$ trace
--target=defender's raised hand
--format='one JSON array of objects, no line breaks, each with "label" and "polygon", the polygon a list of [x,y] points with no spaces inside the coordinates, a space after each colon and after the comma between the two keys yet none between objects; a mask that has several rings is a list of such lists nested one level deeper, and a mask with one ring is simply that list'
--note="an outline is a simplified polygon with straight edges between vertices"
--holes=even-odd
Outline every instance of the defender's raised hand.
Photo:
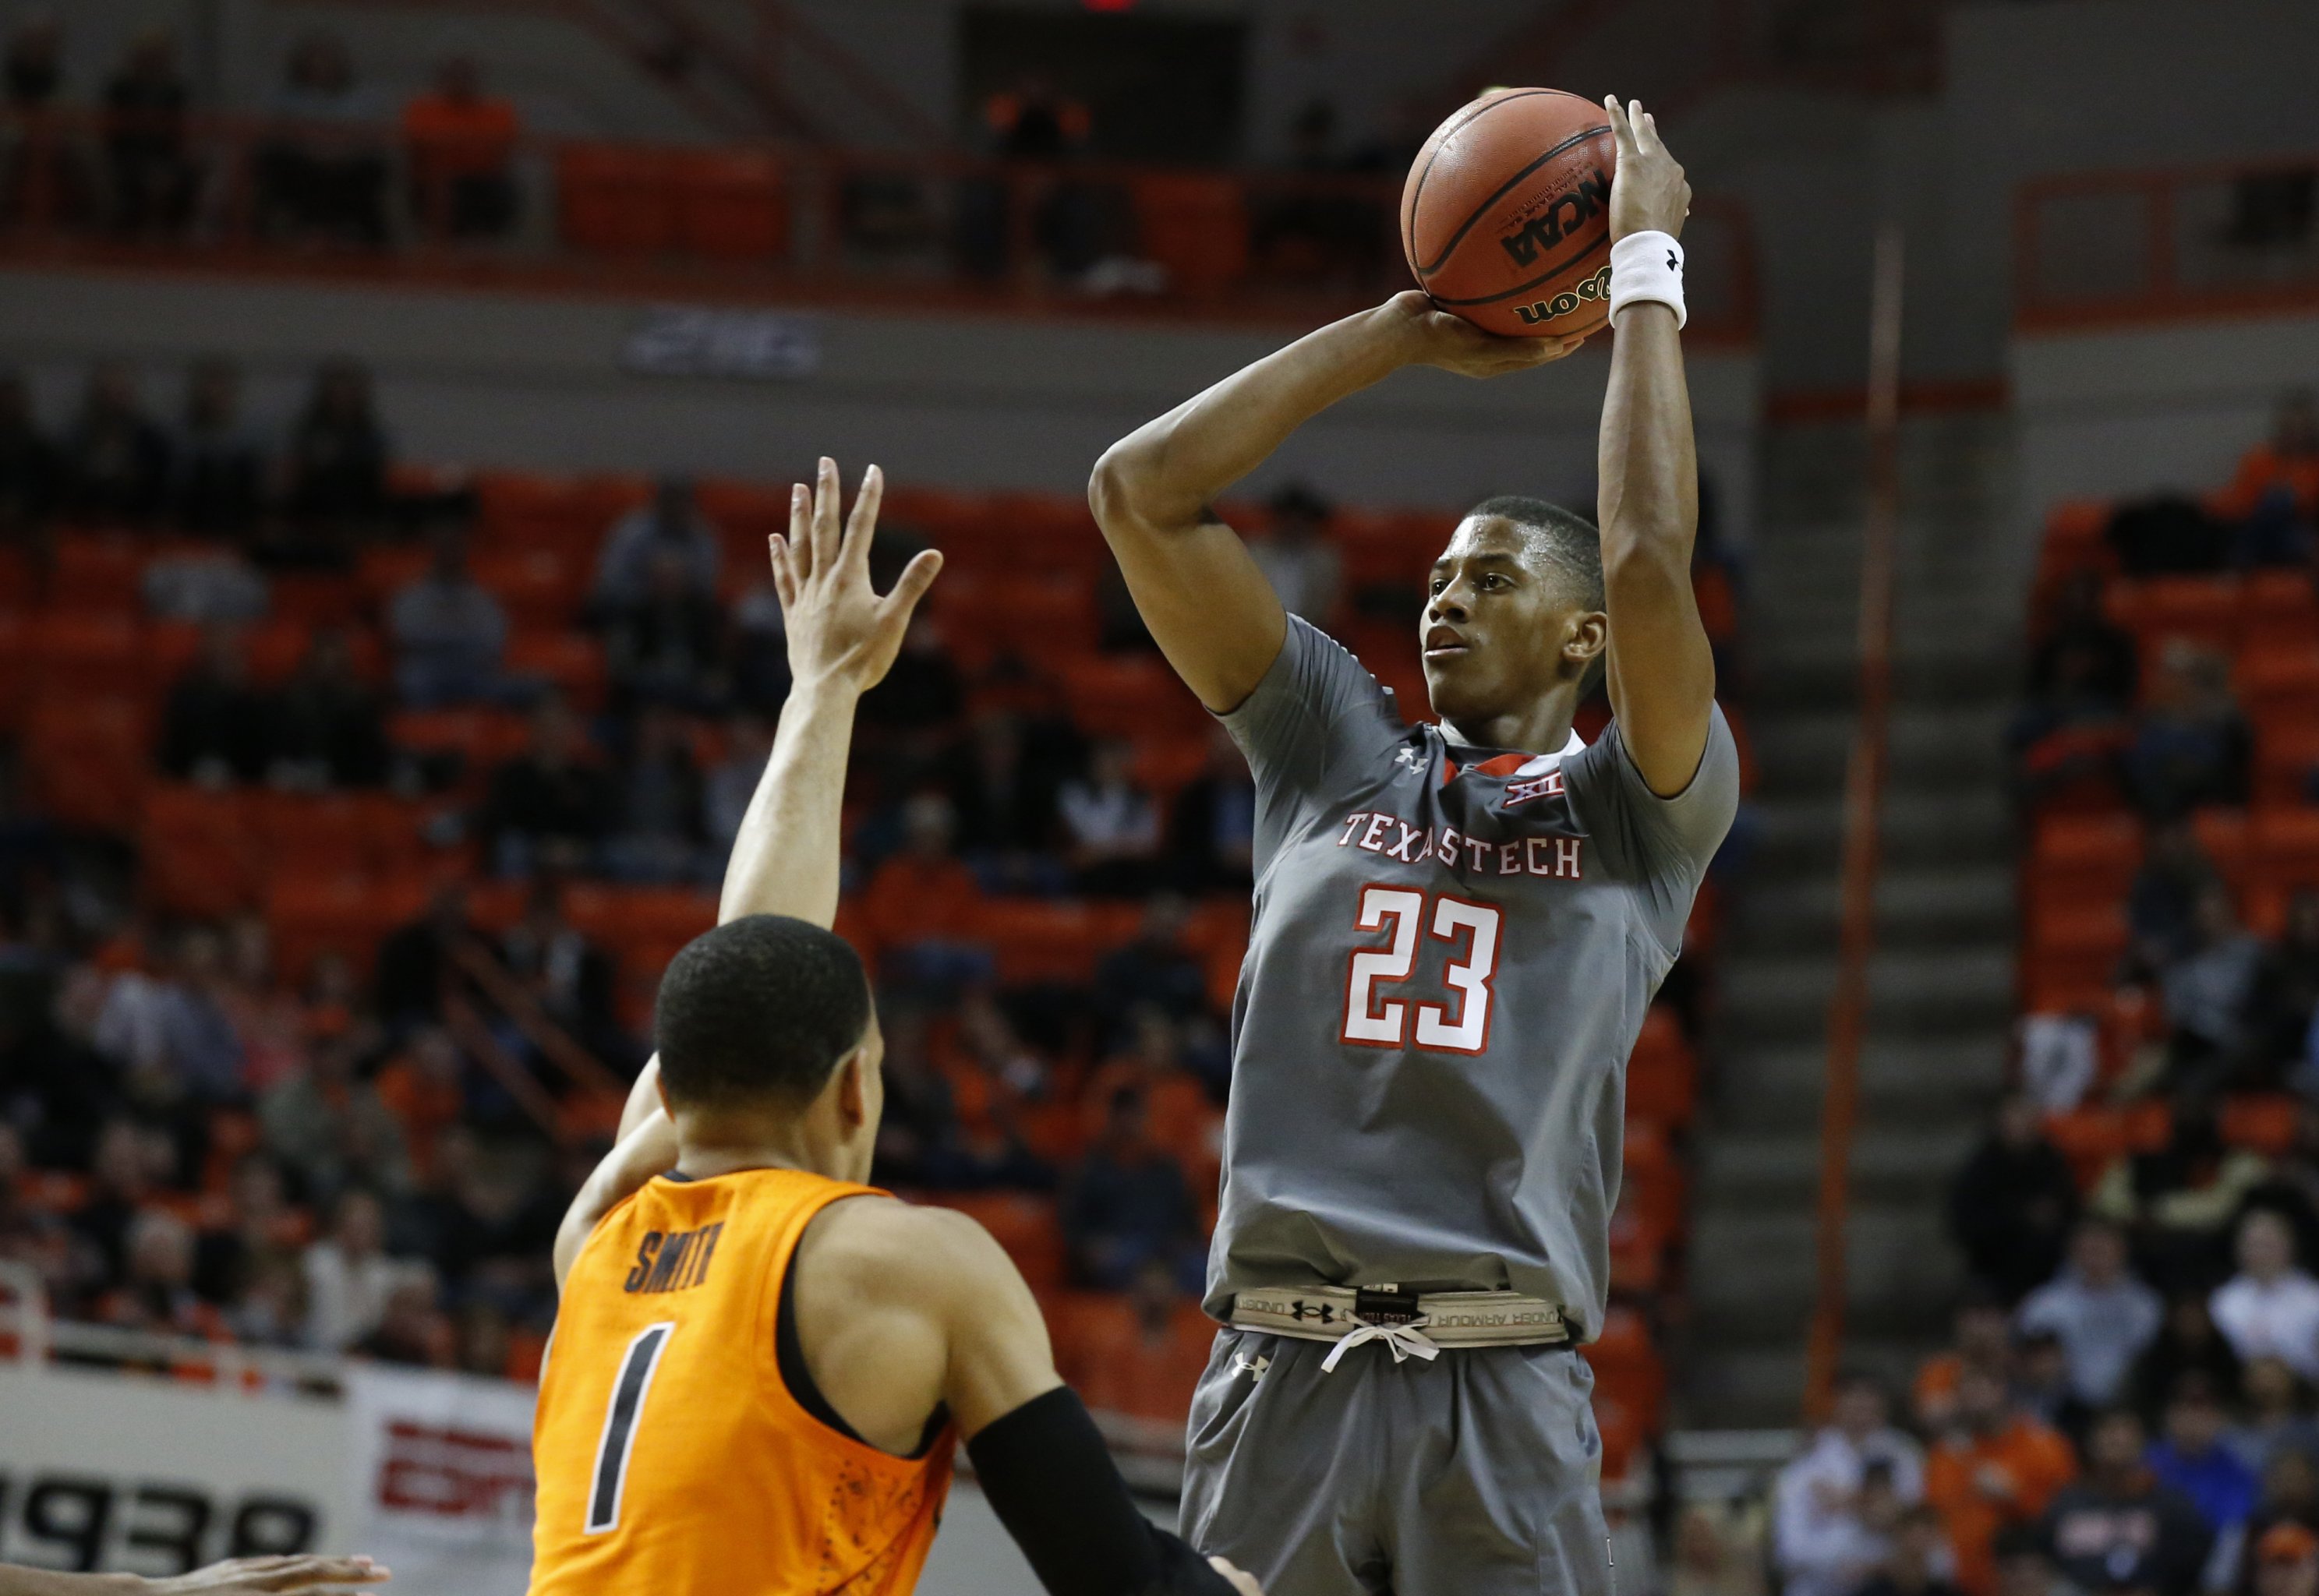
[{"label": "defender's raised hand", "polygon": [[1558,338],[1511,338],[1485,332],[1459,317],[1436,308],[1424,292],[1412,289],[1397,293],[1385,307],[1394,318],[1395,335],[1405,341],[1403,364],[1432,365],[1468,377],[1489,378],[1551,363],[1575,352],[1584,341],[1584,335]]},{"label": "defender's raised hand", "polygon": [[1612,125],[1618,155],[1610,204],[1610,231],[1613,242],[1639,231],[1662,231],[1679,238],[1692,196],[1683,168],[1660,139],[1654,120],[1637,100],[1623,108],[1615,95],[1603,101]]},{"label": "defender's raised hand", "polygon": [[814,489],[797,483],[792,491],[790,533],[769,538],[773,577],[787,630],[787,649],[793,676],[799,681],[839,679],[863,693],[883,679],[896,656],[912,614],[942,566],[939,551],[923,551],[907,564],[892,591],[880,597],[871,584],[869,559],[882,496],[883,478],[880,467],[869,467],[849,518],[841,518],[842,491],[835,462],[822,456]]}]

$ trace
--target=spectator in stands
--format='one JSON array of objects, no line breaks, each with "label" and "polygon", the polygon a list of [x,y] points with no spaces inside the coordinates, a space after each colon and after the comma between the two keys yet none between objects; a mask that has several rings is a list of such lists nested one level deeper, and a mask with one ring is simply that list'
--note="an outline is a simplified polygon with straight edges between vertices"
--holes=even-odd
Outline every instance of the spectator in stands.
[{"label": "spectator in stands", "polygon": [[200,656],[172,685],[162,716],[158,763],[170,776],[212,787],[257,781],[265,776],[277,749],[275,702],[250,681],[242,638],[235,627],[216,624],[203,630]]},{"label": "spectator in stands", "polygon": [[355,1062],[369,1040],[357,1030],[317,1038],[308,1070],[284,1078],[258,1101],[258,1116],[267,1149],[295,1178],[302,1200],[325,1205],[353,1186],[394,1194],[409,1187],[409,1168],[400,1124],[377,1096],[374,1085],[358,1075]]},{"label": "spectator in stands", "polygon": [[204,1230],[199,1240],[194,1277],[196,1287],[205,1298],[222,1303],[233,1303],[267,1260],[293,1257],[302,1218],[289,1204],[282,1169],[271,1157],[261,1150],[247,1154],[236,1162],[228,1183],[229,1219],[225,1226]]},{"label": "spectator in stands", "polygon": [[257,157],[257,207],[260,230],[274,236],[379,248],[388,240],[384,207],[387,158],[378,141],[379,105],[358,84],[347,48],[331,33],[312,33],[295,43],[285,64],[284,79],[270,105],[278,126]]},{"label": "spectator in stands", "polygon": [[276,733],[272,778],[278,786],[302,790],[376,787],[385,780],[391,759],[383,698],[356,671],[350,634],[341,627],[317,627],[304,655],[274,702]]},{"label": "spectator in stands", "polygon": [[2071,1375],[2068,1351],[2060,1337],[2048,1328],[2017,1330],[2012,1338],[2010,1385],[2017,1405],[2074,1441],[2081,1438],[2094,1411],[2077,1393]]},{"label": "spectator in stands", "polygon": [[2185,1378],[2197,1374],[2221,1390],[2235,1389],[2240,1383],[2242,1364],[2237,1353],[2215,1326],[2209,1307],[2210,1293],[2203,1289],[2179,1292],[2170,1299],[2164,1326],[2136,1362],[2127,1388],[2132,1401],[2148,1423],[2159,1420],[2167,1397]]},{"label": "spectator in stands", "polygon": [[422,1367],[449,1368],[456,1359],[454,1326],[438,1306],[438,1287],[431,1270],[414,1268],[404,1275],[390,1291],[374,1329],[347,1349],[356,1356],[384,1363]]},{"label": "spectator in stands", "polygon": [[[118,1104],[120,1084],[113,1065],[90,1045],[90,1034],[102,1005],[104,977],[86,964],[63,973],[49,1000],[0,1004],[0,1122],[14,1122],[26,1139],[26,1150],[36,1163],[50,1167],[83,1168],[88,1164],[99,1132]],[[37,952],[21,940],[7,951],[23,975],[37,978],[41,972]]]},{"label": "spectator in stands", "polygon": [[19,371],[0,371],[0,540],[15,541],[45,527],[64,495],[67,474],[60,452],[41,428],[30,384]]},{"label": "spectator in stands", "polygon": [[2296,1450],[2319,1458],[2319,1420],[2311,1416],[2308,1386],[2289,1364],[2275,1356],[2249,1360],[2240,1383],[2240,1415],[2224,1439],[2255,1479],[2267,1470],[2273,1456],[2282,1450]]},{"label": "spectator in stands", "polygon": [[168,1108],[227,1106],[245,1100],[241,1048],[221,1001],[227,985],[221,939],[208,926],[193,925],[178,933],[161,973],[125,972],[113,980],[97,1023],[95,1045],[122,1066],[131,1084],[149,1103]]},{"label": "spectator in stands", "polygon": [[2275,410],[2271,438],[2252,447],[2240,462],[2233,481],[2220,498],[2226,513],[2242,519],[2260,517],[2268,509],[2287,522],[2298,518],[2305,523],[2319,513],[2319,395],[2305,387],[2283,395]]},{"label": "spectator in stands", "polygon": [[976,920],[983,897],[971,871],[954,855],[955,816],[947,799],[935,793],[920,793],[903,805],[904,846],[879,866],[861,900],[863,915],[884,958],[885,973],[907,996],[935,996],[988,978],[994,969],[990,951],[979,942]]},{"label": "spectator in stands", "polygon": [[86,1256],[81,1272],[102,1283],[122,1278],[127,1267],[129,1227],[154,1195],[172,1160],[166,1136],[126,1118],[115,1118],[105,1123],[96,1138],[89,1167],[86,1196],[68,1219],[78,1249]]},{"label": "spectator in stands", "polygon": [[2089,1199],[2089,1209],[2118,1223],[2134,1227],[2138,1255],[2153,1282],[2167,1294],[2216,1283],[2227,1257],[2229,1231],[2247,1198],[2268,1177],[2269,1161],[2252,1150],[2225,1144],[2212,1104],[2186,1096],[2176,1101],[2168,1141],[2160,1150],[2121,1157],[2103,1175]]},{"label": "spectator in stands", "polygon": [[2284,1217],[2266,1209],[2249,1212],[2239,1224],[2236,1245],[2239,1272],[2215,1293],[2210,1308],[2216,1326],[2243,1361],[2269,1357],[2281,1359],[2305,1379],[2319,1378],[2319,1281],[2296,1265],[2294,1231]]},{"label": "spectator in stands", "polygon": [[1179,1023],[1195,1019],[1206,1012],[1206,974],[1199,960],[1184,945],[1190,917],[1190,904],[1178,895],[1160,891],[1147,899],[1134,938],[1106,954],[1098,964],[1090,996],[1099,1047],[1114,1050],[1129,1044],[1135,1011],[1150,1007]]},{"label": "spectator in stands", "polygon": [[77,519],[101,522],[142,522],[157,513],[165,504],[170,465],[170,443],[161,428],[145,412],[132,370],[119,362],[103,362],[92,368],[77,417],[65,437],[63,453],[68,507]]},{"label": "spectator in stands", "polygon": [[1764,1545],[1766,1520],[1760,1504],[1745,1499],[1732,1501],[1685,1501],[1676,1517],[1667,1582],[1667,1596],[1767,1596]]},{"label": "spectator in stands", "polygon": [[952,1190],[976,1184],[976,1173],[961,1146],[955,1100],[949,1078],[935,1065],[930,1053],[928,1016],[922,1009],[894,1005],[889,995],[881,994],[881,1026],[887,1046],[882,1069],[886,1107],[879,1127],[874,1173],[880,1183]]},{"label": "spectator in stands", "polygon": [[1936,1436],[1954,1418],[1957,1384],[1967,1368],[1978,1368],[1990,1373],[2002,1382],[2010,1379],[2013,1331],[2009,1304],[1984,1282],[1970,1279],[1953,1315],[1950,1348],[1922,1361],[1909,1393],[1912,1412],[1920,1432]]},{"label": "spectator in stands", "polygon": [[435,236],[459,239],[491,238],[505,234],[516,217],[518,199],[512,166],[520,125],[512,102],[483,93],[477,64],[466,56],[452,56],[439,64],[434,91],[415,96],[403,108],[402,129],[411,169],[412,213],[422,228]]},{"label": "spectator in stands", "polygon": [[961,850],[986,879],[1015,890],[1060,888],[1041,868],[1056,826],[1056,790],[1031,759],[1021,717],[1003,708],[988,708],[974,716],[961,746],[951,762],[946,788],[958,816]]},{"label": "spectator in stands", "polygon": [[2247,796],[2251,735],[2230,690],[2228,662],[2220,654],[2185,639],[2174,638],[2161,648],[2155,687],[2125,759],[2129,788],[2138,807],[2152,823],[2175,818],[2204,806],[2243,804]]},{"label": "spectator in stands", "polygon": [[634,721],[627,756],[618,768],[615,823],[606,846],[606,866],[615,878],[637,882],[674,883],[703,876],[705,863],[704,789],[685,723],[668,707],[654,705],[645,708]]},{"label": "spectator in stands", "polygon": [[238,540],[254,530],[262,505],[266,463],[257,437],[242,421],[240,371],[233,361],[215,356],[197,361],[188,372],[183,420],[176,444],[169,501],[179,529],[198,536]]},{"label": "spectator in stands", "polygon": [[2119,781],[2119,760],[2134,731],[2126,710],[2102,685],[2103,666],[2098,654],[2083,645],[2061,648],[2052,663],[2052,686],[2023,705],[2008,726],[2007,737],[2016,800],[2026,809],[2034,810],[2051,797],[2087,787],[2098,787],[2106,798]]},{"label": "spectator in stands", "polygon": [[1972,1275],[1989,1283],[2007,1300],[2014,1301],[2052,1276],[2060,1264],[2079,1204],[2079,1191],[2067,1161],[2044,1135],[2038,1106],[2027,1095],[2014,1091],[2000,1103],[1991,1131],[1952,1183],[1948,1202],[1948,1230],[1964,1253]]},{"label": "spectator in stands", "polygon": [[467,1107],[465,1088],[466,1059],[452,1035],[439,1025],[422,1025],[409,1032],[402,1044],[379,1069],[374,1080],[375,1093],[401,1126],[415,1180],[424,1183],[434,1176],[438,1141],[465,1119]]},{"label": "spectator in stands", "polygon": [[2127,910],[2133,942],[2126,978],[2152,981],[2166,967],[2189,953],[2196,942],[2198,905],[2206,894],[2224,887],[2223,878],[2205,852],[2188,817],[2178,817],[2152,830],[2128,895]]},{"label": "spectator in stands", "polygon": [[1220,726],[1211,728],[1208,762],[1201,774],[1179,791],[1170,811],[1166,848],[1169,875],[1176,889],[1194,894],[1214,891],[1244,891],[1251,885],[1255,794],[1246,761],[1228,732]]},{"label": "spectator in stands", "polygon": [[914,784],[920,775],[938,770],[967,708],[966,686],[943,645],[935,622],[923,608],[913,618],[893,666],[885,680],[862,697],[859,711],[860,722],[876,735],[901,780]]},{"label": "spectator in stands", "polygon": [[2233,1547],[2258,1503],[2258,1477],[2224,1441],[2226,1420],[2220,1393],[2201,1375],[2187,1375],[2166,1404],[2161,1438],[2149,1450],[2149,1465],[2161,1483],[2182,1493],[2197,1510],[2208,1528],[2224,1544]]},{"label": "spectator in stands", "polygon": [[395,650],[394,671],[398,695],[407,708],[436,708],[492,700],[505,692],[501,665],[510,627],[506,613],[493,596],[473,579],[467,568],[465,538],[461,529],[447,526],[436,529],[428,572],[393,595],[387,608],[387,628]]},{"label": "spectator in stands", "polygon": [[393,931],[381,942],[376,962],[375,997],[378,1014],[392,1031],[439,1021],[445,982],[453,976],[452,951],[463,942],[480,946],[481,933],[469,917],[470,901],[466,884],[454,876],[438,883],[421,916]]},{"label": "spectator in stands", "polygon": [[2131,1408],[2114,1408],[2101,1414],[2091,1429],[2086,1456],[2086,1477],[2058,1492],[2048,1517],[2048,1533],[2061,1572],[2080,1592],[2143,1592],[2149,1596],[2190,1596],[2198,1587],[2215,1538],[2193,1503],[2156,1478],[2145,1461],[2145,1427]]},{"label": "spectator in stands", "polygon": [[1050,1074],[1044,1060],[1024,1042],[1008,1016],[987,987],[977,987],[962,993],[951,1041],[937,1055],[957,1118],[959,1144],[981,1184],[1034,1190],[1052,1188],[1055,1171],[1034,1148],[1035,1123],[1046,1104]]},{"label": "spectator in stands", "polygon": [[1899,1509],[1894,1517],[1889,1550],[1882,1564],[1861,1590],[1860,1596],[1959,1596],[1960,1584],[1945,1575],[1951,1558],[1944,1540],[1941,1516],[1925,1503]]},{"label": "spectator in stands", "polygon": [[2116,1402],[2136,1357],[2159,1332],[2162,1312],[2160,1297],[2129,1269],[2125,1235],[2116,1225],[2097,1218],[2080,1221],[2071,1239],[2068,1264],[2055,1278],[2029,1295],[2018,1310],[2017,1323],[2024,1328],[2050,1330],[2059,1338],[2068,1356],[2071,1384],[2081,1402],[2098,1406]]},{"label": "spectator in stands", "polygon": [[2319,1591],[2319,1536],[2301,1523],[2282,1522],[2270,1526],[2260,1537],[2252,1537],[2252,1569],[2249,1583],[2253,1596],[2313,1596]]},{"label": "spectator in stands", "polygon": [[2076,1596],[2072,1588],[2059,1582],[2042,1525],[2014,1525],[1999,1530],[1993,1544],[1997,1596]]},{"label": "spectator in stands", "polygon": [[1786,1596],[1849,1596],[1885,1557],[1892,1514],[1924,1499],[1924,1465],[1916,1443],[1890,1422],[1888,1399],[1874,1381],[1854,1374],[1838,1386],[1830,1422],[1818,1431],[1802,1453],[1781,1470],[1773,1492],[1773,1554]]},{"label": "spectator in stands", "polygon": [[663,705],[702,713],[715,707],[724,695],[724,621],[712,596],[697,591],[688,581],[686,555],[677,546],[649,546],[643,591],[635,601],[612,608],[602,615],[607,663],[617,707],[625,712],[639,705]]},{"label": "spectator in stands", "polygon": [[2240,926],[2229,890],[2218,883],[2203,889],[2195,905],[2189,944],[2158,973],[2169,1032],[2168,1078],[2182,1090],[2211,1092],[2233,1083],[2241,1069],[2246,1041],[2244,1023],[2264,951],[2262,942]]},{"label": "spectator in stands", "polygon": [[1280,490],[1270,501],[1271,522],[1264,533],[1248,539],[1249,551],[1287,610],[1325,628],[1333,623],[1341,594],[1343,564],[1328,536],[1333,507],[1309,488],[1297,483]]},{"label": "spectator in stands", "polygon": [[376,1193],[355,1186],[342,1192],[332,1205],[329,1231],[305,1249],[303,1263],[309,1303],[308,1343],[322,1350],[344,1350],[363,1340],[378,1327],[393,1291],[425,1266],[385,1253],[384,1209]]},{"label": "spectator in stands", "polygon": [[1107,1290],[1126,1290],[1148,1265],[1164,1266],[1184,1293],[1200,1289],[1205,1260],[1198,1215],[1180,1168],[1150,1139],[1145,1095],[1130,1087],[1114,1092],[1105,1105],[1102,1133],[1067,1181],[1059,1215],[1075,1273],[1083,1283]]},{"label": "spectator in stands", "polygon": [[2290,897],[2281,938],[2263,950],[2250,987],[2241,1026],[2248,1063],[2258,1086],[2276,1085],[2282,1075],[2307,1096],[2314,1082],[2313,1064],[2319,1057],[2319,1035],[2314,1035],[2314,1016],[2319,1016],[2319,894],[2305,888]]},{"label": "spectator in stands", "polygon": [[1086,774],[1063,782],[1057,800],[1070,865],[1081,890],[1099,897],[1136,897],[1150,888],[1160,840],[1158,804],[1134,777],[1135,747],[1122,738],[1097,743]]},{"label": "spectator in stands", "polygon": [[462,1306],[454,1319],[456,1366],[462,1372],[483,1378],[536,1380],[537,1369],[527,1371],[516,1369],[512,1332],[507,1317],[493,1303],[472,1300]]},{"label": "spectator in stands", "polygon": [[702,818],[709,856],[707,862],[712,871],[721,871],[760,783],[771,750],[773,728],[762,716],[745,711],[735,715],[726,726],[725,756],[707,773],[703,785]]},{"label": "spectator in stands", "polygon": [[183,1219],[158,1208],[140,1212],[129,1225],[126,1239],[126,1270],[119,1283],[99,1302],[97,1315],[101,1321],[116,1328],[171,1336],[221,1339],[227,1328],[221,1315],[193,1290],[195,1249],[194,1231]]},{"label": "spectator in stands", "polygon": [[2057,596],[2052,623],[2033,653],[2028,690],[2034,699],[2045,699],[2063,691],[2095,698],[2123,710],[2134,703],[2139,676],[2138,649],[2134,635],[2109,619],[2104,608],[2104,582],[2100,572],[2086,568],[2070,574]]},{"label": "spectator in stands", "polygon": [[564,913],[561,883],[545,877],[531,884],[523,916],[499,937],[499,960],[526,987],[552,1021],[597,1056],[625,1063],[626,1044],[614,1014],[616,969],[610,957],[570,923]]},{"label": "spectator in stands", "polygon": [[717,593],[722,550],[717,532],[699,511],[691,479],[671,474],[658,481],[651,500],[621,517],[612,527],[599,555],[591,602],[599,614],[609,615],[641,606],[652,596],[652,574],[656,555],[665,552],[675,555],[685,593],[712,602]]},{"label": "spectator in stands", "polygon": [[186,124],[191,95],[179,68],[176,37],[165,28],[149,28],[135,36],[104,93],[105,131],[104,140],[112,225],[122,233],[135,235],[171,234],[182,230],[191,217],[199,173],[187,150]]},{"label": "spectator in stands", "polygon": [[310,1311],[302,1257],[294,1253],[259,1258],[236,1286],[224,1312],[225,1322],[236,1340],[261,1347],[293,1348],[302,1346]]},{"label": "spectator in stands", "polygon": [[80,146],[51,125],[48,116],[64,84],[64,33],[54,13],[43,10],[25,14],[11,34],[0,64],[0,91],[14,122],[0,134],[0,215],[12,221],[77,223],[89,214],[89,176]]},{"label": "spectator in stands", "polygon": [[759,716],[776,717],[791,686],[785,627],[777,595],[769,580],[750,585],[732,605],[729,612],[728,667],[734,698],[740,706]]},{"label": "spectator in stands", "polygon": [[386,432],[377,415],[372,375],[363,365],[348,357],[335,357],[321,364],[308,399],[291,428],[284,451],[285,501],[291,515],[306,535],[309,559],[326,564],[343,559],[343,541],[373,523],[385,509],[391,450]]},{"label": "spectator in stands", "polygon": [[1932,1446],[1925,1469],[1926,1499],[1937,1514],[1955,1558],[1955,1582],[1970,1596],[1995,1596],[1994,1537],[2005,1527],[2035,1521],[2077,1471],[2075,1454],[2062,1435],[2014,1406],[1999,1372],[1970,1365],[1959,1373],[1953,1420]]},{"label": "spectator in stands", "polygon": [[592,759],[581,720],[564,700],[551,697],[533,709],[528,750],[494,771],[476,827],[487,858],[501,874],[528,875],[546,864],[571,868],[589,862],[611,829],[619,797],[612,778]]}]

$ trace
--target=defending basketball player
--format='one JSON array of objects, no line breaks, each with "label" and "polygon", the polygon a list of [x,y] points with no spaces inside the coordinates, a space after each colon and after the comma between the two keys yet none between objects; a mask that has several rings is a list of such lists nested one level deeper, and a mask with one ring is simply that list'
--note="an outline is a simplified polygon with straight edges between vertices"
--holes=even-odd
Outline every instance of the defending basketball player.
[{"label": "defending basketball player", "polygon": [[[1493,498],[1466,516],[1431,571],[1420,635],[1435,724],[1404,727],[1389,695],[1340,646],[1282,609],[1238,538],[1207,507],[1317,412],[1411,364],[1491,377],[1559,358],[1575,344],[1486,335],[1412,293],[1318,331],[1197,396],[1113,446],[1094,473],[1092,502],[1143,616],[1170,663],[1248,753],[1259,792],[1254,929],[1237,996],[1223,1185],[1205,1306],[1224,1324],[1193,1409],[1182,1528],[1194,1545],[1251,1569],[1277,1596],[1404,1591],[1610,1593],[1589,1370],[1574,1350],[1602,1324],[1620,1163],[1624,1065],[1737,802],[1737,769],[1689,576],[1696,513],[1695,456],[1681,349],[1680,233],[1690,191],[1649,118],[1611,104],[1619,157],[1610,200],[1614,347],[1601,428],[1599,524],[1534,499]],[[1604,671],[1616,721],[1592,747],[1573,734],[1575,712]]]},{"label": "defending basketball player", "polygon": [[555,1247],[562,1303],[537,1405],[535,1596],[712,1596],[743,1589],[779,1596],[900,1596],[913,1588],[933,1540],[961,1439],[990,1501],[1053,1596],[1262,1596],[1254,1582],[1223,1563],[1212,1568],[1137,1512],[1086,1411],[1058,1378],[1037,1304],[1004,1251],[964,1214],[905,1204],[866,1186],[880,1115],[881,1040],[862,962],[828,928],[837,907],[843,777],[857,698],[884,676],[940,557],[920,555],[884,599],[871,591],[868,557],[882,483],[873,466],[843,531],[835,464],[822,461],[817,494],[795,491],[790,535],[771,549],[796,683],[728,870],[717,926],[678,954],[659,993],[658,1055],[631,1100],[632,1124],[572,1205]]}]

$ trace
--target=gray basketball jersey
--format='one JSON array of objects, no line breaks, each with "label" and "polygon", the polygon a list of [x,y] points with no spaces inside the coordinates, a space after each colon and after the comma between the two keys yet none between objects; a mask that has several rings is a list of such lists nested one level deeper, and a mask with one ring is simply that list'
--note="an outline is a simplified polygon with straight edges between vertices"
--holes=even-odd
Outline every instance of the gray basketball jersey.
[{"label": "gray basketball jersey", "polygon": [[1695,892],[1734,816],[1739,786],[1736,746],[1719,708],[1697,776],[1677,798],[1654,796],[1611,727],[1596,744],[1543,756],[1451,747],[1436,726],[1404,727],[1387,692],[1334,641],[1293,616],[1281,655],[1248,701],[1223,719],[1250,761],[1258,793],[1253,929],[1233,1007],[1233,1076],[1206,1307],[1220,1317],[1239,1288],[1315,1282],[1513,1289],[1558,1303],[1589,1335],[1601,1325],[1608,1286],[1608,1227],[1620,1181],[1625,1066],[1652,996],[1676,957]]}]

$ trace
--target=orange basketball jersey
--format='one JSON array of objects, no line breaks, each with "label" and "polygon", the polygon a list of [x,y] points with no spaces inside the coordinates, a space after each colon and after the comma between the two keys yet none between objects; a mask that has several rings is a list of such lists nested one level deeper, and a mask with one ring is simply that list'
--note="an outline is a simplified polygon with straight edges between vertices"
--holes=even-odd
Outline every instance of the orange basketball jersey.
[{"label": "orange basketball jersey", "polygon": [[952,1475],[954,1437],[946,1426],[916,1458],[901,1458],[866,1445],[808,1411],[783,1376],[777,1350],[784,1279],[797,1243],[812,1215],[832,1202],[871,1190],[799,1171],[768,1168],[692,1181],[660,1177],[602,1219],[569,1272],[540,1388],[534,1440],[537,1487],[532,1596],[898,1596],[913,1588],[933,1539]]}]

